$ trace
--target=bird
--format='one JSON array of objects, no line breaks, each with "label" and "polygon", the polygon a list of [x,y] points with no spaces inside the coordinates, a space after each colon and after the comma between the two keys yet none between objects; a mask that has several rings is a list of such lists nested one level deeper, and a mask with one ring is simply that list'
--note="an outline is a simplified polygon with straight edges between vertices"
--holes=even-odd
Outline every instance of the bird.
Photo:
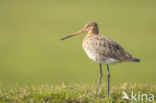
[{"label": "bird", "polygon": [[95,93],[95,96],[97,96],[98,90],[103,76],[102,69],[102,64],[105,65],[106,65],[107,69],[107,97],[111,96],[110,95],[109,90],[110,92],[110,76],[109,65],[110,65],[122,62],[140,62],[140,60],[139,59],[134,57],[120,46],[117,42],[114,41],[109,38],[99,34],[98,24],[96,22],[90,21],[92,22],[89,22],[80,30],[79,31],[65,37],[61,38],[61,40],[65,40],[66,39],[77,35],[82,33],[87,32],[87,34],[84,39],[82,45],[83,48],[89,58],[95,62],[97,62],[99,64],[100,74],[97,86]]}]

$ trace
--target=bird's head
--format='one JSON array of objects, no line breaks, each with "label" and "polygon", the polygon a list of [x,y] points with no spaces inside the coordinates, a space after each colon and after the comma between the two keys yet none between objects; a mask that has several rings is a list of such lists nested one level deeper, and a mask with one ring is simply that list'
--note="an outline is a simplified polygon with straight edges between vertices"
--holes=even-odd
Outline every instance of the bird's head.
[{"label": "bird's head", "polygon": [[93,22],[90,22],[86,24],[83,29],[84,31],[89,32],[98,27],[97,23]]},{"label": "bird's head", "polygon": [[71,35],[65,37],[60,40],[62,40],[75,36],[84,32],[92,32],[96,34],[98,33],[98,27],[97,23],[93,22],[90,22],[88,23],[84,26],[85,27],[80,30],[81,31],[76,32]]}]

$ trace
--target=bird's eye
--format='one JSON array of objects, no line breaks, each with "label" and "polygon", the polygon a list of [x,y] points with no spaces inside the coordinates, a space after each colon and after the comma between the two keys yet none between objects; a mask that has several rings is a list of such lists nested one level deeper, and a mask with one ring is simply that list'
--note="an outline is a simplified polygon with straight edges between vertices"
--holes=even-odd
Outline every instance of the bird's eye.
[{"label": "bird's eye", "polygon": [[92,25],[87,25],[87,28],[91,26]]}]

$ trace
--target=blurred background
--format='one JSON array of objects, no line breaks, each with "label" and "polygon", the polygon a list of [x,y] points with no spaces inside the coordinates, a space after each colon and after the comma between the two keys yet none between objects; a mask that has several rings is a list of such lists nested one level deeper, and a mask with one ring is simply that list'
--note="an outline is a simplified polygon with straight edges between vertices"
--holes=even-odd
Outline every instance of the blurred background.
[{"label": "blurred background", "polygon": [[[101,34],[108,37],[119,43],[123,48],[136,57],[141,59],[141,63],[123,63],[110,66],[111,78],[111,85],[114,85],[125,82],[135,82],[152,84],[156,83],[156,35],[156,0],[126,0],[110,1],[98,0],[94,1],[88,0],[47,0],[43,1],[19,0],[1,0],[0,3],[0,82],[10,84],[24,84],[47,83],[59,83],[63,82],[68,83],[87,83],[96,84],[99,77],[99,65],[88,58],[83,49],[82,48],[82,41],[86,34],[86,33],[77,36],[64,41],[60,41],[61,38],[75,32],[83,27],[87,22],[92,21],[98,22],[100,33]],[[107,73],[105,64],[103,66],[103,71],[104,75],[103,79],[103,83],[106,83],[107,79],[106,74]]]}]

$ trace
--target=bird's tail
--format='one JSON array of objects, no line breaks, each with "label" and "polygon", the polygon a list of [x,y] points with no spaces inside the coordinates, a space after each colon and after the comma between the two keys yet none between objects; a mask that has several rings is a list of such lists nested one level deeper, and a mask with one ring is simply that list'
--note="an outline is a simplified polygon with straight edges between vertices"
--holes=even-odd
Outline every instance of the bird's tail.
[{"label": "bird's tail", "polygon": [[136,58],[132,58],[131,61],[134,62],[140,62],[140,59]]}]

